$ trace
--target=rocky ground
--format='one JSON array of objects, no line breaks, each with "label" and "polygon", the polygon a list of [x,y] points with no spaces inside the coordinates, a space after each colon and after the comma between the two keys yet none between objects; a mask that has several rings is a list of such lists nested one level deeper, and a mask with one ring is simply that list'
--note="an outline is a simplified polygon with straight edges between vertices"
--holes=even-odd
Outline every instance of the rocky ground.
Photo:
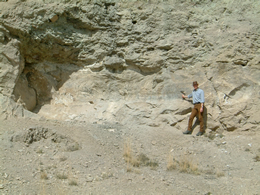
[{"label": "rocky ground", "polygon": [[0,152],[1,156],[0,177],[0,194],[7,194],[127,194],[260,194],[259,184],[260,158],[259,134],[254,130],[235,132],[226,132],[222,134],[208,133],[201,137],[194,136],[199,127],[195,128],[193,135],[183,135],[181,131],[174,127],[169,126],[161,127],[151,127],[144,125],[123,126],[118,123],[89,124],[88,122],[68,122],[45,120],[22,119],[17,118],[1,121],[0,135],[1,143]]}]

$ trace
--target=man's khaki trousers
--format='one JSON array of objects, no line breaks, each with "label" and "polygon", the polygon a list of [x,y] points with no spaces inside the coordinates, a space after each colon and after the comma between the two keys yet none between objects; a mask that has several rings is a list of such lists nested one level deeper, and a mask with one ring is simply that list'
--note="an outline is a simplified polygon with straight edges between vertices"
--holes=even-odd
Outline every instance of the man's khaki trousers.
[{"label": "man's khaki trousers", "polygon": [[201,104],[195,104],[193,110],[192,108],[192,112],[189,118],[188,129],[188,131],[192,131],[192,125],[194,117],[198,115],[198,118],[200,122],[200,132],[204,132],[204,127],[203,116],[203,112],[200,112]]}]

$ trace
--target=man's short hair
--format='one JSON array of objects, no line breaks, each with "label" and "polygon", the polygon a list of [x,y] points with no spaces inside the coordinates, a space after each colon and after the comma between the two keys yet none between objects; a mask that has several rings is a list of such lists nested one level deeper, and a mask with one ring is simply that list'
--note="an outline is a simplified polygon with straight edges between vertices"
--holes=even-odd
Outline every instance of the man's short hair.
[{"label": "man's short hair", "polygon": [[198,85],[197,81],[194,81],[193,83],[193,87],[195,85]]}]

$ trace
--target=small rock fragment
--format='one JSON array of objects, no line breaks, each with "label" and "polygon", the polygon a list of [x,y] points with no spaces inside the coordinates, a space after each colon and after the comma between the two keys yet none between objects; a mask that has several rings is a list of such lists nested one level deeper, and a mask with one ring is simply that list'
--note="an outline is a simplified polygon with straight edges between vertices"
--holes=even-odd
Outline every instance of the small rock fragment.
[{"label": "small rock fragment", "polygon": [[93,177],[90,175],[89,174],[86,181],[88,182],[92,182],[93,181]]},{"label": "small rock fragment", "polygon": [[58,19],[59,18],[58,15],[55,15],[51,17],[50,20],[52,22],[56,22]]}]

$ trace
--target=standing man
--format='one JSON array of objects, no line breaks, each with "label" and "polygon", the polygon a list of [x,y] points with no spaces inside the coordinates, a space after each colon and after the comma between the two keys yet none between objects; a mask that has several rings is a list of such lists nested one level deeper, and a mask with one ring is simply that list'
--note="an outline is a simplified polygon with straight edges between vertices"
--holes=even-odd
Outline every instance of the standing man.
[{"label": "standing man", "polygon": [[197,81],[194,81],[193,84],[194,89],[191,94],[187,96],[183,95],[182,96],[183,99],[188,98],[193,98],[193,102],[194,106],[192,110],[192,112],[189,118],[188,127],[187,131],[183,132],[183,134],[191,134],[192,132],[192,126],[193,120],[196,115],[198,115],[200,123],[200,131],[195,135],[200,136],[204,134],[204,128],[203,115],[204,103],[205,101],[204,96],[204,92],[202,89],[198,88],[198,84]]}]

